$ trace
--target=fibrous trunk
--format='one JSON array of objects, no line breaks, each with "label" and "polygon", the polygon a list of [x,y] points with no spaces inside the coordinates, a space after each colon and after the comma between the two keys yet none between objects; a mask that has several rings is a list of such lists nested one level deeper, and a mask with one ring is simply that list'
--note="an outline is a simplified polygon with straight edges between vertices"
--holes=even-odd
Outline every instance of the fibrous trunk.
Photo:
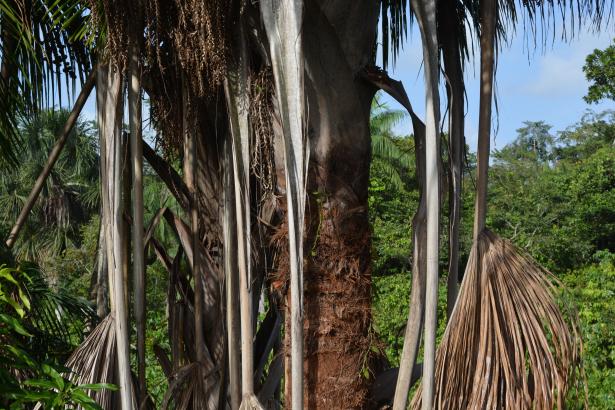
[{"label": "fibrous trunk", "polygon": [[[307,176],[308,204],[306,208],[306,224],[304,288],[304,407],[312,409],[357,409],[366,407],[369,383],[365,375],[369,366],[369,332],[371,320],[371,283],[370,248],[371,243],[367,204],[370,153],[369,114],[374,90],[358,76],[359,71],[371,62],[378,8],[377,2],[338,1],[334,3],[312,0],[305,2],[304,21],[302,28],[306,74],[305,80],[310,146],[310,172]],[[285,185],[283,171],[277,173],[280,186]],[[283,164],[281,156],[276,156],[276,166]]]}]

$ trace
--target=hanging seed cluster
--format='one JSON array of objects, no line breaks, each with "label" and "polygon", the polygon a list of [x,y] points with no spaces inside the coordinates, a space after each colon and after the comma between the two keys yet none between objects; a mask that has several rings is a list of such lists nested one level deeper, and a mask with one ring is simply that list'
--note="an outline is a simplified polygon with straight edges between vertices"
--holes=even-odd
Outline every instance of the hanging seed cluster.
[{"label": "hanging seed cluster", "polygon": [[[159,142],[166,154],[176,152],[182,145],[181,125],[182,115],[181,109],[182,91],[192,104],[198,104],[199,99],[213,99],[226,74],[228,57],[232,53],[229,30],[237,20],[240,10],[239,0],[170,0],[132,1],[127,4],[122,0],[91,0],[93,18],[107,31],[100,34],[105,41],[105,52],[113,66],[119,69],[126,69],[130,38],[135,35],[135,27],[143,27],[139,34],[142,38],[141,58],[144,63],[144,87],[149,96],[152,122],[159,132]],[[188,107],[191,112],[199,111],[198,107]]]},{"label": "hanging seed cluster", "polygon": [[92,17],[96,27],[103,28],[99,35],[99,39],[105,43],[104,52],[111,66],[116,69],[123,70],[126,68],[128,59],[128,31],[130,26],[131,14],[127,12],[127,8],[124,1],[120,0],[91,0]]},{"label": "hanging seed cluster", "polygon": [[177,12],[177,25],[172,32],[177,56],[182,68],[190,83],[192,91],[199,96],[204,96],[212,91],[212,87],[220,84],[224,78],[227,67],[227,57],[229,50],[229,33],[227,28],[231,22],[231,15],[232,5],[226,0],[175,0]]}]

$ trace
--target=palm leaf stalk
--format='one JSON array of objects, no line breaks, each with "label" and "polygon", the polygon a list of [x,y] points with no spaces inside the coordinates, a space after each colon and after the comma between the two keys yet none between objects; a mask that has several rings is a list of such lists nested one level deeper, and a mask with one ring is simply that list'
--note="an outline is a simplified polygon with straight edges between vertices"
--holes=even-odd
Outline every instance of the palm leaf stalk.
[{"label": "palm leaf stalk", "polygon": [[108,284],[106,279],[108,270],[106,254],[105,231],[102,218],[100,218],[98,240],[96,251],[96,258],[95,267],[92,279],[93,284],[92,289],[93,290],[92,295],[95,301],[98,316],[102,319],[108,315]]},{"label": "palm leaf stalk", "polygon": [[420,345],[420,337],[423,328],[426,290],[426,217],[427,211],[425,191],[426,181],[426,153],[425,148],[426,126],[415,113],[402,83],[389,78],[387,74],[378,71],[364,72],[364,78],[393,97],[407,110],[412,122],[415,144],[415,151],[416,173],[419,195],[419,204],[412,221],[413,251],[412,278],[410,302],[402,352],[394,394],[394,409],[404,410],[409,390],[419,368],[415,364]]},{"label": "palm leaf stalk", "polygon": [[102,170],[106,177],[102,184],[103,212],[107,214],[106,223],[106,239],[111,292],[112,314],[114,318],[115,326],[121,407],[125,410],[135,408],[135,401],[130,371],[128,325],[128,315],[125,296],[125,277],[123,269],[125,246],[125,238],[122,234],[123,230],[122,183],[122,160],[121,137],[122,115],[123,109],[122,74],[118,71],[108,67],[107,72],[107,95],[105,99],[103,129],[101,133],[101,156],[104,163]]},{"label": "palm leaf stalk", "polygon": [[[434,408],[564,409],[568,389],[573,381],[580,358],[580,346],[576,321],[569,312],[563,313],[557,299],[557,281],[534,261],[520,252],[511,244],[486,229],[487,184],[496,27],[497,0],[484,0],[481,4],[481,76],[477,184],[477,195],[475,207],[474,242],[457,303],[454,308],[437,354]],[[418,393],[412,401],[412,409],[425,408],[426,397]]]},{"label": "palm leaf stalk", "polygon": [[426,226],[426,282],[423,384],[423,410],[431,410],[434,391],[438,288],[439,211],[439,123],[440,119],[438,81],[438,47],[436,17],[436,0],[412,0],[411,3],[419,25],[422,40],[425,77],[426,101],[426,122],[425,154],[426,166],[425,170]]},{"label": "palm leaf stalk", "polygon": [[249,110],[249,83],[247,45],[242,21],[240,22],[236,39],[238,47],[238,57],[225,82],[225,86],[231,131],[232,145],[233,182],[235,201],[235,209],[237,232],[237,255],[239,275],[239,293],[240,305],[242,381],[241,379],[242,395],[240,409],[263,409],[254,392],[253,338],[252,289],[250,244],[251,238],[250,228],[249,161],[250,124],[248,120]]},{"label": "palm leaf stalk", "polygon": [[465,115],[464,108],[464,94],[465,90],[462,61],[462,41],[464,26],[464,22],[460,15],[459,6],[455,0],[439,0],[438,5],[438,12],[440,20],[438,35],[442,50],[443,67],[447,82],[447,91],[449,118],[449,173],[450,177],[449,190],[449,260],[447,284],[447,314],[449,318],[458,296],[459,264],[459,248],[460,226],[462,203],[462,174],[463,164]]},{"label": "palm leaf stalk", "polygon": [[145,273],[144,240],[143,173],[141,91],[141,66],[139,60],[139,47],[135,37],[131,43],[130,63],[129,61],[130,81],[128,90],[131,156],[133,193],[132,208],[133,269],[134,287],[134,311],[137,333],[137,350],[139,407],[143,406],[146,398],[145,361],[145,334],[146,330],[145,313]]},{"label": "palm leaf stalk", "polygon": [[[89,393],[103,408],[112,408],[133,409],[136,402],[129,368],[128,353],[127,316],[124,316],[123,326],[117,325],[121,318],[118,312],[126,314],[123,295],[125,290],[116,288],[117,280],[123,281],[121,253],[116,250],[124,248],[119,237],[120,230],[117,212],[112,215],[111,210],[119,204],[120,199],[116,194],[120,192],[111,185],[117,186],[114,179],[121,179],[121,171],[117,169],[120,165],[119,141],[122,109],[121,78],[119,73],[111,71],[106,64],[98,64],[96,71],[97,120],[100,125],[99,132],[100,140],[101,196],[102,203],[101,224],[108,279],[110,312],[75,351],[67,361],[67,368],[71,369],[71,379],[78,384],[97,383],[101,382],[114,384],[120,387],[118,394],[107,390]],[[119,332],[125,332],[121,341]],[[116,238],[117,246],[113,245]],[[113,202],[114,197],[118,202]]]},{"label": "palm leaf stalk", "polygon": [[[182,77],[181,83],[182,95],[182,125],[184,157],[183,161],[184,181],[188,194],[188,210],[189,224],[185,224],[180,218],[167,209],[164,215],[176,232],[186,256],[193,278],[193,298],[189,296],[191,289],[187,278],[174,277],[172,283],[178,284],[184,279],[182,301],[185,308],[177,311],[182,317],[172,319],[175,324],[179,323],[178,327],[169,333],[175,350],[173,357],[174,363],[181,364],[181,356],[193,358],[188,352],[194,352],[196,360],[178,368],[175,372],[163,399],[162,409],[167,409],[174,403],[176,409],[198,408],[213,409],[217,406],[215,395],[211,393],[215,388],[215,377],[214,366],[206,344],[204,325],[206,320],[205,309],[204,285],[205,279],[203,275],[204,270],[212,271],[204,258],[204,251],[199,238],[199,227],[197,173],[198,144],[194,132],[190,98],[186,78]],[[169,289],[169,303],[174,303],[176,289],[174,284]],[[179,276],[179,271],[174,272],[170,274]],[[192,322],[192,327],[185,325]]]},{"label": "palm leaf stalk", "polygon": [[241,401],[241,348],[240,339],[241,335],[239,311],[239,288],[237,266],[237,247],[236,234],[237,230],[236,217],[234,210],[235,200],[233,185],[232,152],[231,141],[225,140],[223,148],[224,188],[223,232],[224,238],[224,266],[226,293],[226,313],[227,335],[228,367],[229,390],[231,410],[239,409]]},{"label": "palm leaf stalk", "polygon": [[47,179],[59,157],[70,135],[89,96],[95,85],[96,73],[94,69],[90,74],[80,93],[66,122],[59,135],[56,143],[53,147],[49,155],[47,162],[42,171],[36,180],[30,193],[15,223],[10,232],[6,242],[7,247],[10,248],[14,245],[16,240],[41,192]]},{"label": "palm leaf stalk", "polygon": [[285,180],[286,184],[290,258],[290,285],[291,313],[290,326],[291,338],[291,409],[296,410],[303,409],[303,242],[307,168],[309,151],[304,131],[304,118],[303,57],[301,29],[303,22],[303,0],[290,1],[268,0],[261,3],[261,13],[269,41],[276,93],[283,131]]}]

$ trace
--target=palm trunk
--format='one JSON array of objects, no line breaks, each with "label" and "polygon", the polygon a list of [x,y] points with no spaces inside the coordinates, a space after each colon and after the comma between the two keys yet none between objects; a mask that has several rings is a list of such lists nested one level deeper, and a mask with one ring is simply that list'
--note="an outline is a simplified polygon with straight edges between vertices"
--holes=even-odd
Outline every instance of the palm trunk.
[{"label": "palm trunk", "polygon": [[438,59],[438,50],[436,16],[436,0],[412,0],[412,5],[420,27],[423,46],[423,56],[425,67],[426,101],[426,167],[425,186],[427,215],[426,232],[427,236],[426,251],[426,278],[425,334],[424,349],[423,380],[423,410],[431,410],[434,392],[438,289],[438,255],[439,233],[439,124]]},{"label": "palm trunk", "polygon": [[[304,407],[312,409],[358,409],[367,407],[370,380],[363,376],[370,366],[371,280],[371,236],[367,208],[367,200],[371,147],[369,129],[369,115],[374,89],[357,75],[371,59],[379,7],[378,2],[339,1],[326,3],[326,8],[319,0],[305,1],[304,21],[302,26],[308,130],[310,141],[310,172],[307,176],[307,191],[310,195],[306,213],[306,260],[304,276]],[[288,189],[285,185],[283,152],[277,152],[278,182],[281,189]],[[287,305],[287,318],[292,313]],[[286,255],[284,262],[290,261],[290,255]]]},{"label": "palm trunk", "polygon": [[76,123],[83,108],[96,82],[96,68],[90,74],[82,88],[80,93],[66,122],[59,135],[57,141],[50,152],[49,157],[41,173],[36,180],[32,189],[6,241],[7,248],[11,248],[14,244],[33,207],[37,200],[47,178],[51,172]]},{"label": "palm trunk", "polygon": [[131,82],[128,89],[132,178],[133,191],[132,212],[134,300],[134,311],[137,333],[137,357],[139,396],[139,407],[142,407],[146,399],[146,387],[145,372],[146,368],[145,357],[145,334],[146,330],[145,313],[145,266],[144,255],[143,176],[142,133],[141,92],[141,69],[139,61],[138,46],[134,42],[131,46],[130,67]]},{"label": "palm trunk", "polygon": [[438,35],[441,43],[444,69],[448,85],[447,90],[449,113],[449,163],[450,173],[449,196],[449,259],[447,289],[447,314],[450,319],[457,297],[459,288],[459,246],[460,224],[462,205],[462,177],[464,144],[464,83],[461,52],[459,43],[461,35],[458,31],[463,28],[463,22],[459,18],[457,4],[454,0],[440,0],[438,10],[440,22]]}]

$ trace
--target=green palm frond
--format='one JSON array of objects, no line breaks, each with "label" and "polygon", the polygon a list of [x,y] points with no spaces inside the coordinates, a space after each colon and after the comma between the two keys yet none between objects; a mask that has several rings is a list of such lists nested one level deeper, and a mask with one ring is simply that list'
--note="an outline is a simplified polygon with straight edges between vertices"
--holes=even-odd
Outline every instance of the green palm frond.
[{"label": "green palm frond", "polygon": [[22,148],[17,127],[22,119],[38,112],[43,108],[48,108],[57,104],[62,105],[62,99],[65,92],[69,97],[75,89],[78,77],[83,84],[91,66],[91,54],[85,41],[85,36],[90,26],[89,15],[83,2],[76,0],[0,0],[0,11],[2,72],[0,78],[0,166],[14,165]]},{"label": "green palm frond", "polygon": [[372,109],[370,121],[370,125],[372,154],[373,158],[380,160],[381,168],[386,174],[388,178],[395,187],[403,189],[404,185],[399,171],[408,170],[414,168],[414,157],[412,153],[402,150],[396,142],[397,137],[394,135],[393,128],[402,121],[408,117],[405,111],[389,109],[386,104],[380,103],[377,95],[372,104]]},{"label": "green palm frond", "polygon": [[20,268],[29,280],[23,285],[27,293],[30,304],[30,308],[24,318],[24,325],[33,336],[30,342],[31,350],[38,353],[42,359],[51,354],[67,355],[82,341],[85,328],[94,326],[98,319],[96,312],[91,303],[62,290],[53,290],[48,284],[39,268],[32,264],[23,264]]},{"label": "green palm frond", "polygon": [[[97,211],[100,198],[98,150],[95,133],[90,124],[78,121],[50,175],[46,180],[41,193],[32,210],[24,228],[25,234],[16,242],[14,250],[19,260],[31,260],[45,267],[45,259],[59,255],[63,250],[80,244],[80,235],[77,226],[88,221],[92,213]],[[55,143],[58,130],[62,128],[69,113],[64,110],[45,110],[19,124],[20,136],[24,143],[20,157],[20,165],[0,173],[0,224],[11,227],[22,208],[31,187],[46,163],[48,152]]]}]

